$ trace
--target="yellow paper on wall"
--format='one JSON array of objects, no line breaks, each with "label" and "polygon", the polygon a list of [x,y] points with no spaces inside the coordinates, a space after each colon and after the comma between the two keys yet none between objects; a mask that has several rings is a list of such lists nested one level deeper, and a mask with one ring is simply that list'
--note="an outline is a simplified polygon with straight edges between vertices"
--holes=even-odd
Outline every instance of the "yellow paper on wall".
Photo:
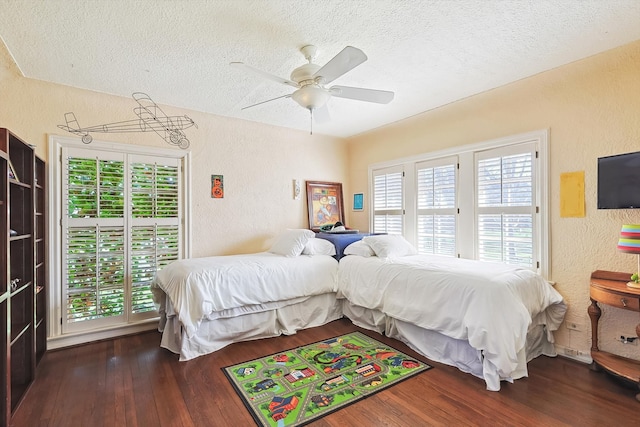
[{"label": "yellow paper on wall", "polygon": [[562,173],[560,177],[560,216],[564,218],[569,217],[585,217],[585,206],[584,183],[584,171],[575,172]]}]

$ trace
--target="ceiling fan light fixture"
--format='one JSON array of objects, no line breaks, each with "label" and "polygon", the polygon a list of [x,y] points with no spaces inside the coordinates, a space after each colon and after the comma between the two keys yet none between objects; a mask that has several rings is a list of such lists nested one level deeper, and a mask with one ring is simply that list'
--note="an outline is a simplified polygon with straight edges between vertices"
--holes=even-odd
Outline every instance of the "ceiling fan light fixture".
[{"label": "ceiling fan light fixture", "polygon": [[291,96],[294,101],[304,108],[312,110],[320,108],[326,104],[331,95],[327,90],[314,85],[308,85],[296,90]]},{"label": "ceiling fan light fixture", "polygon": [[348,45],[324,65],[320,66],[313,63],[317,48],[312,45],[305,45],[300,50],[309,62],[294,69],[290,75],[290,79],[282,78],[260,70],[240,62],[231,62],[232,66],[250,71],[266,79],[296,88],[295,92],[250,105],[241,109],[254,107],[280,98],[292,98],[297,104],[310,111],[311,133],[313,133],[314,110],[320,122],[327,121],[329,117],[326,107],[327,102],[332,96],[360,101],[384,104],[389,103],[394,97],[394,92],[356,87],[342,86],[333,86],[329,88],[325,86],[340,77],[367,60],[367,56],[359,49]]}]

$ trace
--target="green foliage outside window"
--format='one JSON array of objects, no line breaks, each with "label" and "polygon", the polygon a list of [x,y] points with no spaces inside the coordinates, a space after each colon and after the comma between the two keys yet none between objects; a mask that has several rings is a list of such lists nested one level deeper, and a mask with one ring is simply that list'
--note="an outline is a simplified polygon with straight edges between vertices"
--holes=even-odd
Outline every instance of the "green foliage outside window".
[{"label": "green foliage outside window", "polygon": [[[72,322],[124,315],[126,301],[130,301],[132,314],[155,310],[150,287],[156,271],[177,258],[179,245],[178,226],[135,226],[126,231],[123,226],[92,225],[73,221],[89,218],[103,219],[124,218],[127,199],[125,193],[126,183],[125,162],[119,161],[69,157],[68,162],[67,187],[67,206],[68,220],[66,244],[67,320]],[[134,162],[130,167],[130,189],[131,217],[134,222],[136,218],[178,218],[178,167]],[[125,255],[129,239],[131,242],[131,253],[126,257],[130,260],[129,271],[125,271]],[[128,275],[131,281],[131,295],[125,295],[125,281]]]},{"label": "green foliage outside window", "polygon": [[68,218],[122,218],[124,214],[124,178],[124,163],[120,161],[107,161],[103,160],[70,158],[68,164]]}]

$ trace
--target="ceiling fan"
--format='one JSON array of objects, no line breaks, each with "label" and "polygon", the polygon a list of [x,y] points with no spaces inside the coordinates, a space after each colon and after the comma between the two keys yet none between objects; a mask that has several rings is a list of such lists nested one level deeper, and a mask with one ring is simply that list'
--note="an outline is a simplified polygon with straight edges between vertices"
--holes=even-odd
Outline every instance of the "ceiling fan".
[{"label": "ceiling fan", "polygon": [[249,108],[282,98],[291,98],[297,103],[311,112],[312,122],[315,112],[317,121],[326,121],[329,117],[326,104],[331,97],[336,97],[383,104],[391,102],[394,97],[394,92],[381,90],[336,85],[329,87],[324,86],[340,77],[367,60],[367,56],[360,49],[350,46],[346,47],[322,67],[313,63],[318,48],[312,45],[307,45],[299,49],[309,62],[293,70],[289,79],[279,77],[255,68],[241,62],[231,62],[229,65],[255,73],[264,78],[296,88],[293,93],[264,101],[242,108],[243,110]]}]

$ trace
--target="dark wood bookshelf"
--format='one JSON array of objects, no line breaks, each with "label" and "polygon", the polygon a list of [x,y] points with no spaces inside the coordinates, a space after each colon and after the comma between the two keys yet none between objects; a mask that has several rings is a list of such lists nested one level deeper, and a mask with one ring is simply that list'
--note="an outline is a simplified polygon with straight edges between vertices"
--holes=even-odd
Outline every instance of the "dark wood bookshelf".
[{"label": "dark wood bookshelf", "polygon": [[4,276],[6,285],[0,285],[0,369],[3,381],[0,393],[0,426],[11,425],[11,419],[35,377],[36,367],[46,350],[46,313],[47,309],[46,262],[46,222],[45,163],[35,156],[33,147],[8,130],[0,127],[0,204],[8,208],[0,210],[0,227],[3,231],[0,235],[0,274]]}]

